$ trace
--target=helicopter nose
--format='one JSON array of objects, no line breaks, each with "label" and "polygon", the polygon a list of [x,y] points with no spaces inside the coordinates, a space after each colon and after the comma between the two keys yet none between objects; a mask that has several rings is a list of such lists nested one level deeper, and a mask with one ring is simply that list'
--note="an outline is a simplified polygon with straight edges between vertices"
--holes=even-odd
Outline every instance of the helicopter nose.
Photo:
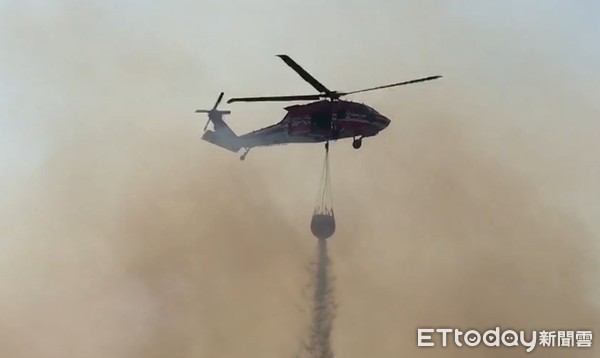
[{"label": "helicopter nose", "polygon": [[386,128],[391,122],[391,120],[386,117],[382,115],[380,115],[378,119],[383,126],[383,128]]}]

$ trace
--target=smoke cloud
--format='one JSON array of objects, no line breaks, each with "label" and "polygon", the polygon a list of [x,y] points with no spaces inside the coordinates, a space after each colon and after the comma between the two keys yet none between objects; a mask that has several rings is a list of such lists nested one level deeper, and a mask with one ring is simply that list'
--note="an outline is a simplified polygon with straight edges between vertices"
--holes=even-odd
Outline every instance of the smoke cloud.
[{"label": "smoke cloud", "polygon": [[[576,58],[563,58],[563,67],[548,59],[552,48],[563,50],[572,46],[554,31],[520,33],[521,20],[513,22],[508,33],[494,21],[482,24],[450,7],[402,4],[405,21],[392,21],[389,14],[402,13],[390,3],[373,10],[352,2],[338,13],[327,4],[313,21],[324,21],[335,13],[349,20],[374,19],[351,29],[301,33],[310,6],[293,2],[231,6],[177,2],[167,8],[128,3],[101,4],[66,1],[49,6],[24,2],[5,3],[0,10],[0,75],[2,79],[2,194],[0,206],[0,355],[10,357],[292,357],[311,322],[303,287],[316,242],[309,228],[322,157],[322,146],[294,146],[252,151],[244,163],[228,152],[199,141],[205,119],[194,116],[194,109],[211,106],[222,88],[230,95],[307,91],[300,79],[269,55],[286,51],[328,86],[341,90],[395,81],[397,76],[446,75],[443,80],[359,98],[393,120],[389,128],[378,137],[366,139],[358,152],[346,141],[331,145],[332,181],[338,231],[328,244],[336,278],[336,318],[330,341],[335,357],[396,357],[400,355],[463,357],[531,356],[522,349],[416,348],[416,329],[422,327],[545,329],[594,329],[599,327],[598,295],[592,289],[598,274],[596,210],[598,147],[592,135],[598,110],[588,93],[579,95],[561,73],[578,74],[569,64]],[[283,112],[275,105],[234,108],[229,122],[238,133],[279,119]],[[531,354],[546,357],[593,357],[597,349],[537,349]],[[412,28],[419,40],[399,35]],[[398,33],[398,44],[388,43]]]}]

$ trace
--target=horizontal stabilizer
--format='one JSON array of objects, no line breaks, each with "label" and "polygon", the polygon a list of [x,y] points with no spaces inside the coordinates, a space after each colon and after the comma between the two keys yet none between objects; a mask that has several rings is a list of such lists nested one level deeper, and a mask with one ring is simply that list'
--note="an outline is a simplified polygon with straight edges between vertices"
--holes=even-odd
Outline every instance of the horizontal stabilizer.
[{"label": "horizontal stabilizer", "polygon": [[239,151],[242,148],[240,139],[237,136],[214,132],[209,130],[205,132],[201,138],[202,139],[213,144],[228,150],[235,153]]}]

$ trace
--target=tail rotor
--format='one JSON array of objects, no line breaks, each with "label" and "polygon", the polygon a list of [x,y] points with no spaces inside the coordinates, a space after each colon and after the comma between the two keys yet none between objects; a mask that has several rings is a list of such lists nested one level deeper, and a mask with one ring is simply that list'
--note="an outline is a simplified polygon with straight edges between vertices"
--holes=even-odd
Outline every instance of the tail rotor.
[{"label": "tail rotor", "polygon": [[209,118],[208,119],[204,128],[204,132],[207,129],[209,122],[215,118],[220,118],[223,116],[221,115],[229,114],[232,112],[228,110],[225,111],[217,110],[218,105],[219,105],[223,98],[225,92],[221,92],[219,96],[212,109],[208,110],[196,110],[195,113],[207,113]]}]

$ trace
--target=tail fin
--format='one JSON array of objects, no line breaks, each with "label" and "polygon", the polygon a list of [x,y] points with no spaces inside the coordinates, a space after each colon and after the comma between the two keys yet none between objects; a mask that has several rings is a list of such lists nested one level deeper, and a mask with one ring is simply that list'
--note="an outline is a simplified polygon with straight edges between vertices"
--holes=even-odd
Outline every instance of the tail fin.
[{"label": "tail fin", "polygon": [[[229,114],[232,112],[227,110],[224,111],[216,109],[223,97],[224,93],[222,91],[212,109],[208,110],[196,110],[196,113],[207,113],[209,118],[204,128],[205,132],[201,139],[236,153],[238,151],[243,147],[240,144],[240,139],[222,119],[223,115]],[[214,131],[206,131],[209,122],[212,122],[214,127]]]}]

